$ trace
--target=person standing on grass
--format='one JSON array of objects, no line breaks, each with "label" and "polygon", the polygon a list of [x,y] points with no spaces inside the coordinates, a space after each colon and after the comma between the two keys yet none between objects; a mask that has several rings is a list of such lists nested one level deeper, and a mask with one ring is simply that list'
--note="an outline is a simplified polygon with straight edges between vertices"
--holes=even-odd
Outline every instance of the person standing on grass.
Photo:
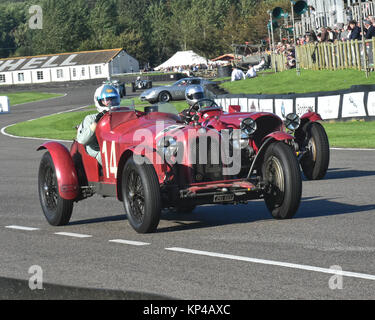
[{"label": "person standing on grass", "polygon": [[372,23],[368,20],[365,20],[364,24],[365,26],[365,36],[366,40],[373,39],[371,38],[375,37],[375,28]]},{"label": "person standing on grass", "polygon": [[349,29],[350,31],[349,40],[361,40],[361,30],[357,24],[358,23],[354,20],[351,20],[349,23]]}]

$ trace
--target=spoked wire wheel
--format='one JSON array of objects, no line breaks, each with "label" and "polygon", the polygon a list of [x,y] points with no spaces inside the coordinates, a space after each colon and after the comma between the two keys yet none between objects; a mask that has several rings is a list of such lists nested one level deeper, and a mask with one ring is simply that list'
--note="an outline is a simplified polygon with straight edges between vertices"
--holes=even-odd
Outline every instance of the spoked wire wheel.
[{"label": "spoked wire wheel", "polygon": [[268,201],[271,203],[273,208],[279,207],[283,203],[285,188],[284,178],[284,174],[282,166],[279,159],[275,156],[271,156],[267,161],[265,165],[264,174],[267,184],[268,182],[269,188],[266,196]]},{"label": "spoked wire wheel", "polygon": [[264,199],[267,207],[272,215],[276,219],[288,219],[293,217],[298,210],[301,198],[302,190],[302,183],[301,174],[296,156],[291,147],[283,142],[274,141],[268,146],[264,158],[264,160],[261,171],[263,180],[266,185],[266,189],[264,193]]},{"label": "spoked wire wheel", "polygon": [[50,210],[56,210],[57,206],[58,196],[58,190],[56,177],[53,168],[49,166],[49,167],[46,168],[46,172],[44,177],[43,188],[42,197],[44,197],[46,204],[47,208]]},{"label": "spoked wire wheel", "polygon": [[122,179],[121,183],[122,195],[125,210],[130,224],[138,233],[148,233],[155,232],[159,223],[160,219],[162,203],[161,202],[160,188],[159,181],[154,168],[152,164],[139,164],[131,157],[126,163],[122,173]]},{"label": "spoked wire wheel", "polygon": [[132,215],[134,219],[137,224],[141,224],[143,222],[144,216],[145,203],[144,190],[141,179],[140,175],[133,169],[129,174],[129,178],[126,187],[126,192],[128,196],[128,200],[132,211]]},{"label": "spoked wire wheel", "polygon": [[67,225],[70,220],[73,208],[73,201],[64,199],[59,195],[58,184],[56,174],[56,170],[51,156],[49,152],[48,152],[43,155],[39,169],[38,180],[39,198],[44,215],[49,223],[54,226],[60,226]]}]

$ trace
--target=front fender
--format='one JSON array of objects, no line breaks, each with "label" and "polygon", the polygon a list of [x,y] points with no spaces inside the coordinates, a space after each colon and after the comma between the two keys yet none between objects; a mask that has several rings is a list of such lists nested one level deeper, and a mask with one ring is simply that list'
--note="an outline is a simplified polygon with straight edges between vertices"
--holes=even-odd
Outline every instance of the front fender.
[{"label": "front fender", "polygon": [[308,121],[312,122],[321,121],[323,120],[319,114],[314,112],[309,112],[301,116],[301,122],[305,122]]},{"label": "front fender", "polygon": [[270,134],[264,137],[262,141],[262,144],[256,155],[256,156],[251,166],[249,173],[247,177],[249,180],[253,173],[253,172],[260,160],[261,159],[263,159],[263,157],[267,149],[267,148],[272,142],[277,141],[290,141],[295,139],[295,137],[287,133],[281,131],[277,131]]},{"label": "front fender", "polygon": [[297,140],[299,144],[303,143],[304,140],[306,136],[305,130],[309,123],[311,123],[319,121],[323,121],[323,120],[319,114],[314,112],[309,112],[301,116],[301,124],[299,128],[296,131],[295,135]]},{"label": "front fender", "polygon": [[263,138],[262,142],[265,142],[266,140],[273,139],[277,141],[294,140],[295,138],[295,137],[287,133],[280,131],[276,131],[278,132],[274,132],[268,135]]},{"label": "front fender", "polygon": [[63,199],[68,200],[74,200],[78,197],[79,193],[79,185],[78,178],[75,166],[71,156],[68,149],[60,143],[54,142],[47,142],[39,147],[36,151],[44,150],[48,150],[52,158],[55,167],[58,186],[59,194]]}]

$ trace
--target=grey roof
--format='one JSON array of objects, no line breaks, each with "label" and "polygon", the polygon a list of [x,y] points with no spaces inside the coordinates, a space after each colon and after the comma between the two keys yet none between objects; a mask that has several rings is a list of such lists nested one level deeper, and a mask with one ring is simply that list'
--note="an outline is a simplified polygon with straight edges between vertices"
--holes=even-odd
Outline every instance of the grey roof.
[{"label": "grey roof", "polygon": [[16,57],[4,59],[0,59],[0,72],[13,71],[37,69],[56,67],[76,66],[85,65],[106,63],[110,61],[120,53],[124,49],[109,49],[111,50],[88,51],[84,52],[68,53],[44,55],[28,57]]}]

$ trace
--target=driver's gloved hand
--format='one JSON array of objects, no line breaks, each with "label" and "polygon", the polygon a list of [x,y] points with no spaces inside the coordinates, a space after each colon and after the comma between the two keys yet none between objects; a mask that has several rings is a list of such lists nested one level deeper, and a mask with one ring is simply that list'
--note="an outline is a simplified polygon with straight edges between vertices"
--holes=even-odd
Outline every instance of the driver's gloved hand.
[{"label": "driver's gloved hand", "polygon": [[190,116],[189,111],[187,108],[186,110],[184,110],[180,113],[184,114],[182,115],[186,117],[189,116]]},{"label": "driver's gloved hand", "polygon": [[108,111],[102,111],[104,112],[100,112],[96,117],[95,122],[98,123],[101,119],[107,112]]}]

